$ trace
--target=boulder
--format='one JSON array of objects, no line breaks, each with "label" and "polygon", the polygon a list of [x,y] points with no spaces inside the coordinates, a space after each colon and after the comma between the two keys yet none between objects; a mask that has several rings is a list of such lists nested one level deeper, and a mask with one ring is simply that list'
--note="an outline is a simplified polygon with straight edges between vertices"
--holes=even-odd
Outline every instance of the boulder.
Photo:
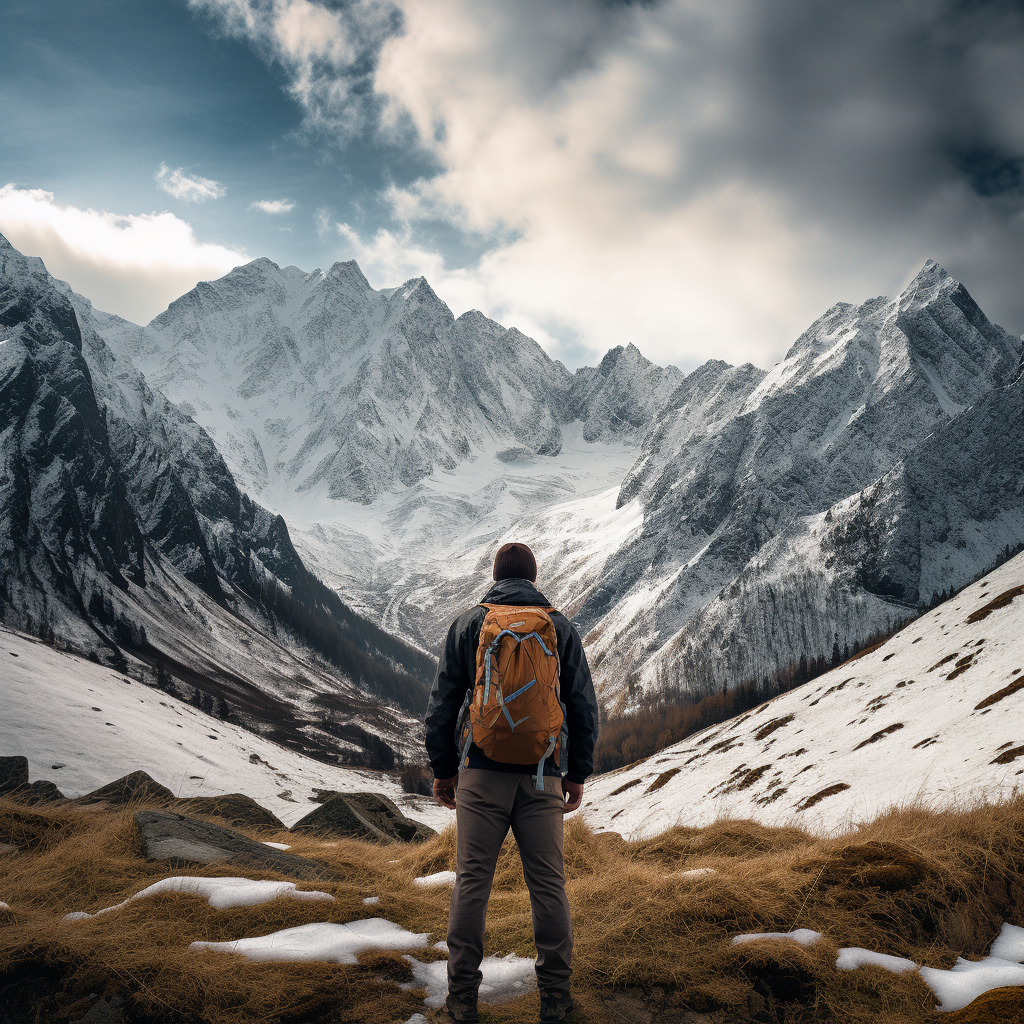
[{"label": "boulder", "polygon": [[377,842],[421,842],[436,834],[434,830],[423,824],[407,818],[390,799],[375,793],[336,793],[328,798],[316,809],[292,826],[290,831],[304,833],[339,836]]},{"label": "boulder", "polygon": [[32,783],[18,787],[5,793],[4,796],[22,803],[32,805],[42,803],[50,803],[66,800],[64,796],[53,782],[45,780],[38,780]]},{"label": "boulder", "polygon": [[270,847],[226,827],[176,813],[150,810],[136,812],[134,819],[147,858],[169,860],[176,864],[206,864],[225,861],[245,868],[272,871],[288,876],[314,880],[330,873],[326,866]]},{"label": "boulder", "polygon": [[76,799],[76,803],[83,805],[102,803],[113,805],[122,805],[132,803],[154,803],[167,806],[175,801],[174,793],[151,778],[146,772],[136,771],[109,784]]},{"label": "boulder", "polygon": [[174,809],[183,813],[223,818],[227,822],[234,825],[284,831],[286,826],[271,812],[246,795],[236,793],[212,797],[194,797],[177,799]]},{"label": "boulder", "polygon": [[28,762],[26,756],[0,756],[0,795],[4,795],[15,789],[29,784]]}]

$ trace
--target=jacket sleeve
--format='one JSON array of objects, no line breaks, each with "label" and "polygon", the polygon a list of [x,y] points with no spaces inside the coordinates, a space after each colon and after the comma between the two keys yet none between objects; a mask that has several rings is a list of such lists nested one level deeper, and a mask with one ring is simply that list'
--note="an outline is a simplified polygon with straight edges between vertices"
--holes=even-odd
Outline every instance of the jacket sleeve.
[{"label": "jacket sleeve", "polygon": [[568,753],[566,777],[567,781],[583,784],[593,771],[594,750],[599,730],[598,704],[591,674],[581,640],[574,626],[568,622],[569,629],[564,651],[561,656],[561,668],[560,685],[562,700],[565,705],[568,731]]},{"label": "jacket sleeve", "polygon": [[425,717],[425,743],[430,764],[435,778],[451,778],[457,774],[459,754],[454,733],[461,708],[475,675],[475,647],[472,642],[472,616],[461,616],[451,624],[440,658]]}]

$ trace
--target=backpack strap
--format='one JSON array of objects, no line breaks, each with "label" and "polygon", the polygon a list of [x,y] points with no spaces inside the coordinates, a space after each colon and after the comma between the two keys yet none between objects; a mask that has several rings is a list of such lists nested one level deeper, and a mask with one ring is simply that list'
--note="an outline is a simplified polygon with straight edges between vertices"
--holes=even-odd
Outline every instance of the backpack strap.
[{"label": "backpack strap", "polygon": [[538,762],[537,773],[535,779],[535,789],[539,791],[544,791],[544,776],[543,772],[545,760],[550,756],[554,749],[556,743],[555,736],[550,737],[548,746]]}]

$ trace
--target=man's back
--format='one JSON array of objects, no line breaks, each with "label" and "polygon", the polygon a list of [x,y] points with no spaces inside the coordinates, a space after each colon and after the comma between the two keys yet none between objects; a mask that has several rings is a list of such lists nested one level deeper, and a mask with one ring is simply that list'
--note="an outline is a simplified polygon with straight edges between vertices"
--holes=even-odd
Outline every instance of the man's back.
[{"label": "man's back", "polygon": [[[459,767],[460,754],[455,733],[460,711],[475,678],[480,631],[486,615],[485,604],[517,605],[550,608],[547,600],[531,581],[524,579],[504,579],[495,583],[478,604],[467,610],[451,624],[441,656],[425,719],[427,752],[436,778],[446,779],[455,775]],[[569,746],[560,763],[545,764],[545,774],[554,777],[564,776],[571,783],[582,784],[592,772],[598,720],[597,702],[582,643],[575,628],[561,612],[550,610],[558,642],[560,696],[565,712]],[[470,747],[468,766],[492,770],[523,772],[522,765],[496,761],[487,757],[475,744]]]},{"label": "man's back", "polygon": [[[449,628],[426,714],[426,746],[435,778],[434,791],[440,802],[457,809],[457,877],[451,900],[448,936],[449,1014],[457,1021],[475,1021],[487,902],[499,852],[510,827],[518,845],[531,898],[542,1020],[563,1020],[571,1004],[569,993],[572,942],[571,919],[564,888],[563,815],[581,804],[584,780],[591,774],[598,727],[598,709],[590,672],[578,633],[565,616],[553,609],[534,584],[537,569],[531,552],[524,544],[504,545],[494,560],[494,585],[479,604],[460,615]],[[564,711],[566,742],[552,758],[542,757],[537,766],[489,757],[473,742],[460,751],[456,731],[461,712],[476,684],[481,631],[488,613],[487,605],[542,609],[554,627],[558,662],[558,697]],[[514,622],[505,631],[514,644],[531,642],[530,630],[516,635]],[[486,704],[482,693],[477,693],[476,707]],[[488,666],[492,665],[490,651],[481,656]],[[505,749],[499,744],[488,746],[495,754]],[[502,685],[487,672],[488,684]],[[528,682],[515,680],[516,693]],[[510,663],[496,657],[492,666]],[[487,745],[482,733],[471,734]]]}]

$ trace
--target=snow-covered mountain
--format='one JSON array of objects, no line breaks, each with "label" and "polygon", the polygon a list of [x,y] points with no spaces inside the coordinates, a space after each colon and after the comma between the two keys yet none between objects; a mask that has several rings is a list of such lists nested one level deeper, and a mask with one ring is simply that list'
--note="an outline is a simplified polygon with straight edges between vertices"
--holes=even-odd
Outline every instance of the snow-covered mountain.
[{"label": "snow-covered mountain", "polygon": [[80,314],[90,319],[111,347],[207,430],[245,490],[286,518],[306,563],[349,601],[393,631],[433,648],[451,616],[486,581],[495,539],[524,512],[618,485],[634,459],[645,429],[682,379],[680,371],[650,364],[632,344],[611,350],[598,367],[570,373],[531,339],[471,311],[456,319],[421,278],[380,292],[370,287],[355,263],[335,264],[328,273],[306,273],[261,259],[190,291],[144,329],[92,309],[84,298],[74,297]]},{"label": "snow-covered mountain", "polygon": [[[835,640],[853,645],[950,587],[961,586],[990,564],[1005,546],[1024,542],[1021,452],[1024,448],[1020,382],[1011,385],[1021,359],[1021,341],[988,321],[963,287],[931,261],[899,297],[833,307],[804,333],[771,372],[710,362],[689,375],[657,418],[615,500],[619,522],[642,518],[642,525],[578,587],[579,565],[553,589],[590,633],[592,657],[602,665],[607,697],[624,697],[627,682],[655,688],[667,675],[682,677],[684,690],[758,677],[805,655],[830,655]],[[543,547],[547,535],[558,532],[561,509],[532,521],[528,536]]]},{"label": "snow-covered mountain", "polygon": [[485,589],[494,548],[506,539],[524,539],[538,552],[543,590],[575,617],[585,635],[600,688],[612,709],[667,684],[694,691],[770,674],[805,655],[827,655],[917,611],[937,593],[962,585],[1024,539],[1019,459],[1024,442],[1019,385],[1011,384],[1021,360],[1021,341],[988,321],[963,286],[930,260],[898,298],[836,305],[810,327],[771,371],[710,361],[686,376],[648,363],[632,345],[611,350],[599,366],[570,373],[527,337],[470,312],[456,319],[421,278],[380,292],[370,287],[354,262],[311,274],[259,260],[186,294],[145,329],[98,312],[74,296],[79,316],[209,433],[233,473],[268,507],[286,518],[302,559],[350,604],[393,632],[434,650],[451,618]]},{"label": "snow-covered mountain", "polygon": [[659,833],[675,825],[699,828],[721,817],[752,818],[770,825],[794,824],[817,831],[831,831],[872,820],[891,805],[968,806],[976,800],[1003,800],[1024,789],[1024,653],[1019,636],[1024,602],[1024,557],[1022,553],[903,629],[883,645],[739,717],[700,732],[636,764],[597,778],[588,785],[586,817],[594,826],[627,835]]},{"label": "snow-covered mountain", "polygon": [[678,370],[653,367],[633,348],[612,351],[599,368],[572,375],[531,339],[472,310],[457,319],[421,277],[394,289],[373,290],[354,262],[337,263],[327,272],[307,273],[260,258],[213,282],[202,282],[142,330],[107,316],[98,327],[110,345],[130,359],[169,398],[186,406],[217,442],[244,489],[277,505],[294,495],[369,503],[384,493],[487,457],[506,462],[559,455],[563,442],[562,425],[579,420],[584,438],[636,437],[682,377]]},{"label": "snow-covered mountain", "polygon": [[242,494],[208,434],[111,351],[96,332],[89,310],[76,314],[68,287],[51,279],[40,260],[24,257],[0,236],[0,609],[5,622],[51,636],[115,665],[134,664],[136,673],[146,674],[255,728],[332,756],[339,747],[358,752],[365,728],[403,749],[413,743],[408,716],[382,708],[383,701],[418,701],[432,670],[430,659],[357,616],[307,570],[292,546],[285,523]]}]

